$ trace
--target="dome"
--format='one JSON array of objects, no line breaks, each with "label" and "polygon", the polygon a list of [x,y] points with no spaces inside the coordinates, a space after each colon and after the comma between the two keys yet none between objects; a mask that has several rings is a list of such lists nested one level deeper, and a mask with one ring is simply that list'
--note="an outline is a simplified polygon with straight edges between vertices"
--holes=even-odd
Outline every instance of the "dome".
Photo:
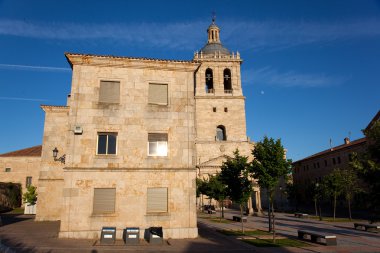
[{"label": "dome", "polygon": [[229,55],[230,53],[228,49],[224,47],[221,43],[208,43],[200,50],[204,53],[202,54],[219,54],[219,52],[223,55]]}]

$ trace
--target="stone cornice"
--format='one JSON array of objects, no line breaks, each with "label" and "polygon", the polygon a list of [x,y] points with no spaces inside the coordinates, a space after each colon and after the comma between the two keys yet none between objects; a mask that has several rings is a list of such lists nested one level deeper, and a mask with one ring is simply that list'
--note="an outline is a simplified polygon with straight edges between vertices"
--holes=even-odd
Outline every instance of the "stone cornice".
[{"label": "stone cornice", "polygon": [[172,172],[181,171],[187,171],[191,172],[192,171],[196,171],[196,167],[188,168],[129,168],[125,167],[121,168],[97,168],[89,167],[91,168],[83,167],[66,167],[65,166],[64,171],[75,171],[79,172],[83,171],[88,172],[88,171],[101,172],[115,172],[119,171],[142,172],[163,172],[168,171]]},{"label": "stone cornice", "polygon": [[197,95],[193,98],[198,99],[241,99],[245,100],[247,98],[244,96],[226,96],[210,95],[201,96],[203,95]]},{"label": "stone cornice", "polygon": [[41,105],[40,108],[46,112],[68,112],[70,108],[69,106],[59,106],[45,105]]},{"label": "stone cornice", "polygon": [[189,72],[193,72],[199,67],[200,63],[192,61],[169,60],[146,58],[141,58],[112,56],[96,55],[86,54],[64,53],[67,59],[72,68],[76,65],[98,66],[103,67],[135,68],[142,69],[157,69],[182,71]]}]

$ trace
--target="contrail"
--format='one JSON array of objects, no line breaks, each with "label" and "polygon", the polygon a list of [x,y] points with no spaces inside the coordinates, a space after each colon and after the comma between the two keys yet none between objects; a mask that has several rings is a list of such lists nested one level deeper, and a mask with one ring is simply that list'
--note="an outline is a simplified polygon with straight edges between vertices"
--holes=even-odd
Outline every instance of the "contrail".
[{"label": "contrail", "polygon": [[12,100],[27,101],[45,102],[49,100],[46,99],[30,98],[26,98],[10,97],[0,97],[0,100]]},{"label": "contrail", "polygon": [[0,68],[11,68],[15,69],[38,70],[58,71],[71,71],[71,69],[69,68],[56,67],[42,66],[38,66],[22,65],[4,64],[0,64]]}]

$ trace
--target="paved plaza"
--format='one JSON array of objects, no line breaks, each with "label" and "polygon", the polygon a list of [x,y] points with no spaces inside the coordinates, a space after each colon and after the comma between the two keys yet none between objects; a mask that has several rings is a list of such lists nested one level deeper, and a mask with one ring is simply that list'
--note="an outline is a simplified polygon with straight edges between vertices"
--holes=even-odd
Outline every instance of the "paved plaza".
[{"label": "paved plaza", "polygon": [[[353,229],[353,222],[322,222],[311,219],[304,219],[296,218],[290,214],[276,214],[277,219],[276,226],[278,235],[296,238],[298,229],[321,231],[337,236],[337,246],[327,246],[311,243],[304,247],[294,247],[278,248],[270,247],[260,248],[247,244],[232,236],[226,236],[215,231],[218,229],[229,229],[238,230],[241,228],[241,224],[237,222],[221,223],[202,218],[198,218],[199,235],[198,239],[166,240],[163,245],[152,245],[144,241],[139,246],[125,246],[122,240],[118,240],[114,245],[108,246],[100,245],[97,240],[88,240],[58,239],[59,222],[35,222],[32,216],[23,215],[15,216],[3,216],[3,226],[0,227],[0,252],[5,252],[9,253],[18,252],[88,252],[92,253],[109,252],[213,252],[265,252],[342,252],[380,252],[380,234],[376,233],[357,230]],[[248,217],[248,221],[244,225],[246,229],[258,229],[267,230],[267,217],[259,217],[254,216]],[[232,216],[239,213],[235,211],[229,210],[224,214],[227,219],[232,219]],[[208,217],[203,214],[199,217]],[[220,214],[213,214],[215,217]]]}]

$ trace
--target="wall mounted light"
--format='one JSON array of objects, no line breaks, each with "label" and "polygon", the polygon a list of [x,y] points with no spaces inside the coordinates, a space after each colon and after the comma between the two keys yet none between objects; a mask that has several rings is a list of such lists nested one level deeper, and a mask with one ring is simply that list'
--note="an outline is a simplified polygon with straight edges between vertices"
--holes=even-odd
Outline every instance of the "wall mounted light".
[{"label": "wall mounted light", "polygon": [[56,146],[53,150],[53,155],[54,161],[59,161],[64,164],[65,164],[65,156],[66,156],[65,154],[58,158],[57,158],[59,150],[58,150]]}]

